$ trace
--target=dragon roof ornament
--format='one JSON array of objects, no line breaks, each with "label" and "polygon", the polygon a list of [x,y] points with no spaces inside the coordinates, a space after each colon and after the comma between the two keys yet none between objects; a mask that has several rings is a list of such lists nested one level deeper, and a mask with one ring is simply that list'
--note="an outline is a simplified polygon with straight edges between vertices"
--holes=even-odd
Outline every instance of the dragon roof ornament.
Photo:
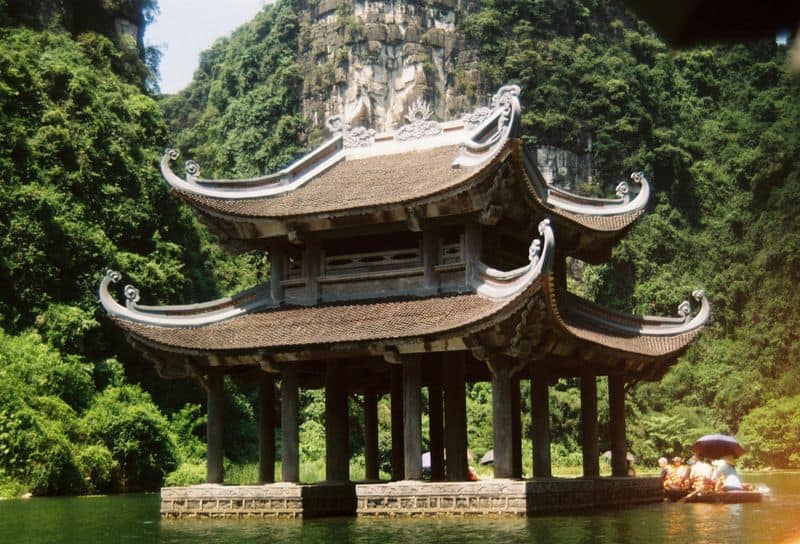
[{"label": "dragon roof ornament", "polygon": [[517,136],[521,109],[519,98],[521,88],[517,85],[505,85],[498,90],[491,100],[491,109],[488,114],[481,107],[470,116],[465,116],[465,120],[476,121],[483,119],[475,128],[468,139],[460,146],[458,157],[452,163],[453,167],[474,167],[488,160],[494,153],[508,138]]},{"label": "dragon roof ornament", "polygon": [[682,301],[678,307],[678,317],[644,316],[631,316],[611,311],[584,300],[570,306],[569,313],[583,319],[594,323],[606,330],[612,331],[618,334],[634,334],[644,336],[675,336],[696,330],[706,325],[711,315],[711,306],[703,289],[694,290],[691,298],[700,303],[700,307],[694,317],[691,316],[691,304],[689,300]]},{"label": "dragon roof ornament", "polygon": [[261,286],[249,289],[233,297],[227,297],[204,303],[173,306],[142,306],[138,304],[140,299],[139,290],[131,285],[126,285],[123,290],[126,301],[125,307],[118,303],[110,293],[110,286],[120,281],[123,277],[119,272],[108,269],[102,279],[98,290],[100,303],[111,317],[143,324],[164,327],[190,327],[206,325],[227,320],[242,314],[263,309],[278,307],[269,294],[269,290]]},{"label": "dragon roof ornament", "polygon": [[335,115],[326,119],[325,125],[332,134],[341,134],[343,139],[343,144],[344,148],[354,148],[371,146],[374,143],[376,131],[362,126],[352,127],[345,122],[342,115]]},{"label": "dragon roof ornament", "polygon": [[505,299],[517,296],[530,286],[542,273],[550,270],[555,249],[555,241],[550,219],[544,219],[539,224],[538,229],[541,239],[537,238],[533,240],[529,248],[528,259],[528,264],[512,270],[504,271],[493,268],[480,261],[477,257],[473,257],[473,273],[469,280],[470,284],[478,294],[493,299]]},{"label": "dragon roof ornament", "polygon": [[612,216],[638,212],[644,209],[649,199],[650,191],[649,183],[642,172],[633,172],[630,177],[633,184],[639,186],[638,191],[633,199],[630,195],[631,187],[627,181],[620,182],[616,187],[616,199],[586,197],[559,188],[545,181],[537,167],[536,162],[528,149],[523,146],[521,156],[523,168],[529,181],[529,186],[542,202],[556,209],[587,216]]}]

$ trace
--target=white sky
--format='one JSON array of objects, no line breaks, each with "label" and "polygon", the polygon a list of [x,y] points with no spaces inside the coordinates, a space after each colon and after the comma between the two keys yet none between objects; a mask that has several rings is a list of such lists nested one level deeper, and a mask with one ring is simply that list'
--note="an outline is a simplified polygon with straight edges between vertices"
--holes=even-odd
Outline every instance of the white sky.
[{"label": "white sky", "polygon": [[170,94],[178,92],[190,82],[193,74],[199,63],[199,55],[217,39],[230,34],[233,30],[254,17],[270,0],[159,0],[160,14],[146,30],[145,41],[146,45],[159,47],[164,53],[160,64],[161,84],[161,93]]}]

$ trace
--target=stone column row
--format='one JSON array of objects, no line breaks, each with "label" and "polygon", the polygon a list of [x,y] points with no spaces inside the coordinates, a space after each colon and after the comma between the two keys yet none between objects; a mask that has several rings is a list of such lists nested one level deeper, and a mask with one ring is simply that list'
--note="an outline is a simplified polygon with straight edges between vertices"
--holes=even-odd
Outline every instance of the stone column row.
[{"label": "stone column row", "polygon": [[[462,481],[468,479],[464,351],[444,353],[441,367],[432,372],[429,387],[431,470],[433,480]],[[392,453],[392,479],[422,479],[421,414],[422,361],[419,355],[391,368]],[[518,478],[522,475],[519,377],[514,376],[510,360],[492,363],[494,473],[496,478]],[[346,378],[337,362],[329,362],[326,376],[326,479],[332,481],[349,481],[348,415]],[[299,388],[296,367],[289,365],[281,372],[281,479],[286,482],[299,482]],[[531,367],[531,399],[534,478],[551,478],[550,436],[547,375],[541,365],[534,362]],[[208,407],[207,440],[208,447],[207,482],[223,483],[223,438],[224,369],[210,368],[206,380]],[[581,437],[584,477],[599,477],[599,466],[596,375],[586,374],[581,377]],[[275,377],[265,373],[259,384],[259,480],[265,483],[275,481],[274,413]],[[624,401],[624,376],[609,376],[609,396],[612,472],[615,477],[627,475]],[[378,451],[377,393],[371,389],[364,396],[366,480],[377,480],[379,476]]]}]

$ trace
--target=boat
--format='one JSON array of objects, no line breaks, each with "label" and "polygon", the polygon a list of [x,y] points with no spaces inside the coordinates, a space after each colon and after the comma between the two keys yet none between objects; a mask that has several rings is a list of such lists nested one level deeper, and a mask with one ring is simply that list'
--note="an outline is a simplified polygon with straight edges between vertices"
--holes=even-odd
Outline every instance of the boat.
[{"label": "boat", "polygon": [[728,504],[743,503],[761,502],[764,495],[762,492],[755,490],[745,490],[741,491],[704,492],[686,495],[684,502],[693,503],[724,503]]}]

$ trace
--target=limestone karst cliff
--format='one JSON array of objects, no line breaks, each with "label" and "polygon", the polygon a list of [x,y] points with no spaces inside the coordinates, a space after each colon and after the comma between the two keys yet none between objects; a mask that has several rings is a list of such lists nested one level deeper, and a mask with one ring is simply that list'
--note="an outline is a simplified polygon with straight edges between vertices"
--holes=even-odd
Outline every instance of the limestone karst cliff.
[{"label": "limestone karst cliff", "polygon": [[404,117],[410,105],[420,98],[427,100],[435,117],[441,120],[455,117],[475,106],[479,84],[476,47],[469,43],[459,23],[470,7],[459,0],[382,0],[376,1],[322,0],[303,13],[299,41],[299,51],[306,76],[303,86],[303,115],[317,126],[331,115],[343,115],[344,121],[353,126],[366,126],[379,132],[391,130],[405,123]]}]

